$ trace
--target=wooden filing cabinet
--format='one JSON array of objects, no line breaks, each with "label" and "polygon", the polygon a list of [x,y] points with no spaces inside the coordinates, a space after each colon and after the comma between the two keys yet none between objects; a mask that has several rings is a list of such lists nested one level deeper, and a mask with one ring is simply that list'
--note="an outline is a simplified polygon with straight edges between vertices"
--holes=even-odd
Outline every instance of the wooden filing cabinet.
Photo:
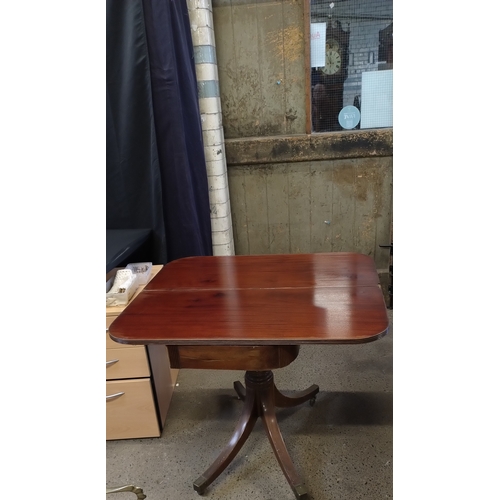
[{"label": "wooden filing cabinet", "polygon": [[[106,307],[106,440],[153,437],[159,437],[163,429],[178,373],[177,369],[171,369],[166,346],[140,346],[120,344],[112,341],[107,332],[108,327],[127,306]],[[163,266],[153,266],[150,278],[151,280]],[[140,286],[132,298],[131,301],[143,290],[145,286]],[[116,268],[107,275],[106,280],[110,279],[116,272]]]}]

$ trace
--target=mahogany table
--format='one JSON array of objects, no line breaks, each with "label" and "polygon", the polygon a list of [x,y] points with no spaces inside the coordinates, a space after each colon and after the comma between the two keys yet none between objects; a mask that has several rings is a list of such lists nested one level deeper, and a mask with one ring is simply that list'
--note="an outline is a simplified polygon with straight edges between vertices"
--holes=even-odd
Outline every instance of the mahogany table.
[{"label": "mahogany table", "polygon": [[257,419],[261,417],[272,448],[285,476],[298,500],[307,498],[307,488],[296,471],[281,434],[276,417],[276,407],[291,407],[314,399],[320,388],[316,384],[292,396],[285,396],[275,386],[272,370],[289,365],[298,355],[301,344],[333,344],[366,343],[384,336],[388,329],[388,316],[374,261],[366,255],[354,253],[303,254],[197,257],[184,258],[168,263],[109,327],[112,340],[127,344],[161,344],[168,345],[172,368],[245,370],[245,387],[239,382],[234,383],[235,390],[244,403],[243,410],[232,437],[213,464],[194,483],[194,489],[201,494],[217,478],[237,454],[250,434]]}]

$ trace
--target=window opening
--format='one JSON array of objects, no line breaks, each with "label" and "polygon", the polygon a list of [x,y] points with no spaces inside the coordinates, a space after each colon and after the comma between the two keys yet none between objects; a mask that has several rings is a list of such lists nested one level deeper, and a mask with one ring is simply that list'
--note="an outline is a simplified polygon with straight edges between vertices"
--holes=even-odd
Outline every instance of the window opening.
[{"label": "window opening", "polygon": [[325,132],[356,129],[392,127],[393,15],[392,0],[338,0],[334,1],[314,0],[306,0],[310,2],[311,119],[313,132]]}]

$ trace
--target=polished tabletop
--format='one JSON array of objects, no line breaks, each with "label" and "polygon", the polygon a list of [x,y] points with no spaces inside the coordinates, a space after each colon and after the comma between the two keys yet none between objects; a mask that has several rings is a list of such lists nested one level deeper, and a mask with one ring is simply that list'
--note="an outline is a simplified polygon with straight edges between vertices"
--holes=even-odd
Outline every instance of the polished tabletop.
[{"label": "polished tabletop", "polygon": [[118,342],[128,344],[203,345],[296,345],[311,343],[361,343],[378,339],[388,332],[388,319],[386,307],[374,261],[371,257],[358,253],[341,252],[333,253],[187,257],[168,263],[130,304],[111,325],[109,331],[111,338]]}]

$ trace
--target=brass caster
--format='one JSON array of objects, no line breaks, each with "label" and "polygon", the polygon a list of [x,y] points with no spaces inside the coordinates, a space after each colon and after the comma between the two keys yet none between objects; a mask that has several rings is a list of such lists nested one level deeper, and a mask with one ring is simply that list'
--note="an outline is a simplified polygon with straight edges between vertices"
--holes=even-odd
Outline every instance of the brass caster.
[{"label": "brass caster", "polygon": [[301,485],[292,486],[293,491],[297,500],[305,500],[309,499],[308,493],[306,488],[304,484],[299,484]]},{"label": "brass caster", "polygon": [[200,476],[193,484],[193,486],[195,490],[199,495],[203,495],[204,492],[206,488],[206,484],[207,480],[204,476]]}]

